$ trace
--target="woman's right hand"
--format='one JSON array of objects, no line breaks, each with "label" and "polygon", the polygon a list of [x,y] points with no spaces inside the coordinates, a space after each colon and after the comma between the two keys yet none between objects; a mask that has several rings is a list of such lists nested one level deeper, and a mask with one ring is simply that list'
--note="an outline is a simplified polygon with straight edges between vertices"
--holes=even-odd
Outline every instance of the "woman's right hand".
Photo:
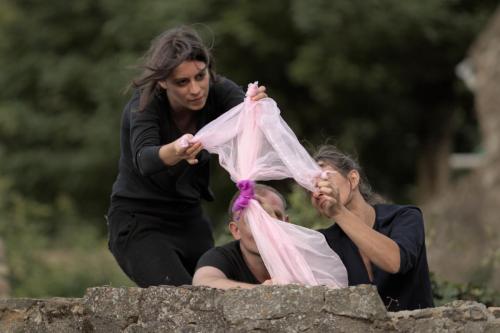
[{"label": "woman's right hand", "polygon": [[198,163],[198,159],[196,157],[203,148],[201,142],[192,142],[193,134],[185,134],[179,138],[174,142],[174,146],[175,154],[179,160],[186,160],[189,164],[193,165]]},{"label": "woman's right hand", "polygon": [[196,157],[203,148],[201,142],[192,142],[193,134],[185,134],[173,142],[172,142],[161,147],[159,153],[161,159],[165,165],[170,166],[176,165],[178,163],[183,160],[186,160],[189,164],[193,165],[198,163],[198,159]]},{"label": "woman's right hand", "polygon": [[337,187],[333,178],[330,173],[326,173],[319,178],[316,183],[316,191],[312,193],[311,201],[314,207],[323,215],[329,218],[331,218],[340,213],[343,207],[340,200],[340,195],[338,187]]}]

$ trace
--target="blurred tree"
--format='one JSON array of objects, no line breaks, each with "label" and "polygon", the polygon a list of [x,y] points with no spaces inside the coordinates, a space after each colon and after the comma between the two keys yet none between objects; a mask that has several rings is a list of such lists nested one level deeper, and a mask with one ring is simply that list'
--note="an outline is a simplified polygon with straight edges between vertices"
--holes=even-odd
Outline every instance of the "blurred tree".
[{"label": "blurred tree", "polygon": [[405,2],[394,0],[377,0],[361,1],[293,0],[293,15],[297,28],[306,36],[291,67],[291,76],[294,81],[305,86],[313,98],[315,110],[301,121],[304,133],[314,133],[319,126],[328,133],[334,134],[344,147],[358,151],[376,187],[391,197],[410,199],[416,182],[418,197],[421,201],[442,189],[448,180],[448,158],[453,140],[457,115],[466,112],[463,108],[470,108],[470,93],[464,104],[464,91],[455,75],[455,67],[462,59],[470,42],[497,4],[496,1],[436,1],[432,0]]},{"label": "blurred tree", "polygon": [[167,27],[189,18],[196,19],[196,12],[204,8],[202,1],[175,2],[171,1],[147,1],[127,4],[113,0],[85,0],[74,2],[55,0],[49,4],[37,1],[2,1],[0,20],[0,83],[3,88],[0,92],[0,169],[2,174],[7,175],[16,190],[23,195],[48,204],[62,194],[74,202],[78,212],[85,218],[104,225],[102,216],[106,209],[118,159],[119,129],[120,115],[127,98],[122,92],[135,72],[129,70],[148,46],[151,38]]},{"label": "blurred tree", "polygon": [[[284,117],[301,139],[317,145],[330,135],[345,149],[358,152],[376,189],[397,200],[410,200],[417,179],[423,194],[433,191],[431,186],[446,178],[447,163],[443,161],[449,149],[455,116],[470,107],[467,96],[454,76],[454,66],[461,60],[470,41],[495,4],[492,0],[478,2],[461,0],[405,2],[390,0],[347,1],[303,0],[278,0],[263,4],[248,0],[193,0],[180,1],[149,0],[123,3],[117,0],[83,0],[76,2],[57,0],[47,3],[24,0],[5,0],[0,3],[0,149],[0,172],[10,183],[17,194],[30,202],[52,206],[62,197],[71,204],[80,221],[97,224],[104,230],[102,214],[106,211],[111,187],[117,172],[120,114],[128,96],[121,93],[136,71],[129,70],[147,48],[151,39],[164,29],[182,23],[195,23],[207,42],[214,44],[218,71],[242,85],[257,80],[269,87],[269,94],[278,101]],[[221,220],[233,188],[225,172],[216,167],[217,173],[213,184],[220,199],[209,208],[215,221]],[[43,219],[53,230],[65,222]]]}]

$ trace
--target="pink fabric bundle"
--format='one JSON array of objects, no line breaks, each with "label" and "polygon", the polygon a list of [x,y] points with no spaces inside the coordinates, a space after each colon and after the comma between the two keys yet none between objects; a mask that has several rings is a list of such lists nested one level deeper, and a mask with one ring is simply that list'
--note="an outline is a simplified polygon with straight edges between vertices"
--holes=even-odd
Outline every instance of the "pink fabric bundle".
[{"label": "pink fabric bundle", "polygon": [[275,102],[268,97],[255,102],[249,98],[257,92],[257,83],[249,84],[245,101],[222,115],[201,129],[191,141],[200,141],[209,152],[218,154],[220,163],[229,173],[233,181],[246,188],[238,207],[232,208],[243,211],[246,220],[250,227],[262,258],[274,283],[279,284],[297,283],[307,285],[326,285],[334,287],[347,287],[347,272],[339,257],[329,246],[321,233],[296,225],[277,220],[268,215],[256,200],[252,199],[251,186],[254,181],[281,179],[292,177],[302,186],[311,191],[314,191],[314,181],[321,173],[321,169],[300,144],[292,131],[280,116],[280,112]]}]

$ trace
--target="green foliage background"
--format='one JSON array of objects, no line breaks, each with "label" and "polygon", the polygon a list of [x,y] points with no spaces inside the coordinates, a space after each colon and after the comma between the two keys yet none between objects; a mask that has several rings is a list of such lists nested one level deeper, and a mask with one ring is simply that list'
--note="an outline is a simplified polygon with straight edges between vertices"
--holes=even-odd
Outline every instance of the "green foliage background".
[{"label": "green foliage background", "polygon": [[[122,92],[136,72],[135,65],[153,37],[165,29],[180,24],[194,24],[214,51],[217,61],[217,70],[243,86],[255,80],[267,86],[269,95],[277,101],[285,119],[305,145],[314,146],[329,138],[346,150],[358,155],[376,190],[398,202],[415,201],[416,161],[422,150],[442,129],[442,124],[452,124],[454,151],[477,150],[479,142],[469,94],[454,74],[455,66],[464,58],[467,49],[496,6],[496,1],[436,0],[407,1],[381,0],[279,0],[263,3],[246,0],[149,0],[130,2],[111,0],[48,1],[4,0],[0,4],[0,217],[0,235],[6,242],[13,296],[81,296],[85,288],[97,284],[131,285],[106,250],[106,228],[103,216],[107,208],[111,186],[117,171],[120,114],[128,96]],[[205,206],[217,229],[220,243],[224,240],[225,207],[234,189],[225,172],[215,165],[214,188],[218,200]],[[308,206],[304,192],[286,182],[275,184],[287,194],[292,205],[290,216],[304,225],[318,227],[321,223]]]}]

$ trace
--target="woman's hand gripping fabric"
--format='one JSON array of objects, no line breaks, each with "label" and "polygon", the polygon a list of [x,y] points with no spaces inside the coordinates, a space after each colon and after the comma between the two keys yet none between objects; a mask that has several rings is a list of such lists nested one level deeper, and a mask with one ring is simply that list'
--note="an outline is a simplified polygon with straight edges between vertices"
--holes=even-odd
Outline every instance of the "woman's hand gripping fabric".
[{"label": "woman's hand gripping fabric", "polygon": [[249,96],[252,101],[257,101],[268,97],[265,86],[258,86],[258,81],[255,82],[248,85],[248,89],[246,95],[248,98]]},{"label": "woman's hand gripping fabric", "polygon": [[193,140],[193,134],[185,134],[177,139],[174,143],[175,153],[178,158],[186,160],[189,164],[193,165],[198,163],[198,159],[196,157],[203,148],[202,143]]},{"label": "woman's hand gripping fabric", "polygon": [[335,171],[324,171],[319,178],[316,183],[316,190],[317,191],[313,192],[312,203],[315,208],[317,208],[320,213],[329,218],[331,218],[338,214],[342,209],[342,204],[340,198],[340,193],[338,188],[333,178]]}]

